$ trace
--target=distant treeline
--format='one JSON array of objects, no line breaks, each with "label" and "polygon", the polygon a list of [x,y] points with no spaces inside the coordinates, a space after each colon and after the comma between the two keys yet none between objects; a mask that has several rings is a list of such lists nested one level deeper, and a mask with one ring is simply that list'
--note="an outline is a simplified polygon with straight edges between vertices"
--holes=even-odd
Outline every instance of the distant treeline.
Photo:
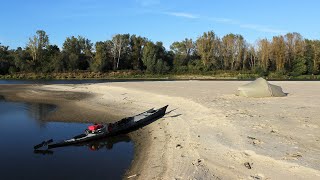
[{"label": "distant treeline", "polygon": [[29,38],[29,41],[24,48],[11,49],[7,46],[0,44],[0,74],[39,73],[55,73],[78,72],[82,70],[98,73],[102,73],[121,70],[128,70],[142,72],[148,74],[201,74],[209,72],[244,72],[258,74],[261,76],[276,75],[283,76],[318,75],[320,70],[320,41],[304,39],[299,33],[289,33],[283,36],[274,36],[272,40],[264,39],[260,39],[253,45],[246,42],[243,36],[235,34],[228,34],[221,38],[216,35],[213,31],[205,32],[195,40],[187,39],[179,42],[175,42],[170,46],[170,50],[166,50],[162,42],[153,42],[144,37],[127,34],[118,34],[113,36],[111,40],[99,41],[94,44],[87,38],[80,36],[77,37],[73,36],[66,38],[61,49],[56,45],[50,43],[48,35],[42,30],[38,30],[34,36]]}]

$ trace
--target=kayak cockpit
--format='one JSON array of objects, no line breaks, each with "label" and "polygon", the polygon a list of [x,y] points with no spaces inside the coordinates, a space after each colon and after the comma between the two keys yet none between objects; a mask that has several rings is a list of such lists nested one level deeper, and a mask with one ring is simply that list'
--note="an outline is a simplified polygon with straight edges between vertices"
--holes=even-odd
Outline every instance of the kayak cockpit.
[{"label": "kayak cockpit", "polygon": [[91,134],[104,133],[108,131],[107,127],[105,127],[109,125],[97,124],[92,125],[88,126],[89,127],[85,130],[85,134]]}]

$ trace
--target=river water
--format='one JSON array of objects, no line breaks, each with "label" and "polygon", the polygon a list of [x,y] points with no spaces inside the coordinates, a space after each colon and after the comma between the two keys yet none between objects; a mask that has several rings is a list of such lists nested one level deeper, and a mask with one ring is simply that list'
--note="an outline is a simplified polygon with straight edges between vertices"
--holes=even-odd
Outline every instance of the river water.
[{"label": "river water", "polygon": [[[34,152],[33,146],[47,139],[61,140],[72,137],[83,132],[83,130],[90,124],[78,123],[48,122],[41,120],[57,109],[54,105],[44,104],[37,104],[10,102],[5,101],[3,97],[0,97],[0,169],[0,179],[31,179],[35,180],[40,179],[87,179],[121,179],[126,171],[129,167],[133,158],[134,147],[132,142],[128,136],[123,136],[101,140],[79,145],[59,148],[43,152]],[[17,84],[17,82],[8,82],[4,83],[0,81],[0,84]]]}]

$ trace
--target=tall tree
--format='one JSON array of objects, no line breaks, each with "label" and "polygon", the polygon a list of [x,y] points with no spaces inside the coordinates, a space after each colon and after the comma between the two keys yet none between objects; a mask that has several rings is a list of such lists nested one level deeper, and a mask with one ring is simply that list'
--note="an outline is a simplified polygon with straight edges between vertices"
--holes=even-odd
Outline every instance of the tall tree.
[{"label": "tall tree", "polygon": [[294,76],[298,76],[304,74],[306,71],[307,70],[306,66],[305,62],[306,64],[306,58],[303,56],[297,56],[293,59],[292,64],[292,71],[291,69],[290,75]]},{"label": "tall tree", "polygon": [[305,41],[302,36],[298,33],[288,33],[283,37],[285,38],[286,48],[286,63],[285,61],[286,69],[289,71],[291,71],[293,67],[292,68],[292,63],[294,60],[295,59],[299,58],[300,60],[304,56],[305,48]]},{"label": "tall tree", "polygon": [[31,38],[29,38],[29,41],[27,45],[28,50],[29,50],[32,57],[32,61],[34,68],[36,68],[40,66],[41,60],[43,60],[44,56],[44,50],[49,44],[49,38],[45,31],[41,30],[38,30],[35,35]]},{"label": "tall tree", "polygon": [[256,51],[253,45],[249,45],[248,49],[246,51],[246,56],[244,58],[246,61],[246,63],[244,62],[245,67],[247,64],[251,70],[256,68],[257,66],[257,60],[258,60],[257,56]]},{"label": "tall tree", "polygon": [[145,44],[147,41],[147,39],[139,36],[133,35],[130,38],[130,48],[131,54],[132,68],[135,70],[142,70],[142,58],[143,48]]},{"label": "tall tree", "polygon": [[161,42],[157,42],[155,45],[154,43],[149,41],[149,43],[148,41],[143,49],[143,53],[142,60],[146,68],[146,71],[150,73],[156,73],[161,74],[167,72],[168,72],[169,68],[168,64],[166,60],[166,52]]},{"label": "tall tree", "polygon": [[210,32],[206,32],[201,36],[197,39],[196,44],[196,48],[199,55],[200,56],[203,63],[203,65],[208,66],[206,67],[212,66],[217,67],[219,62],[220,54],[220,48],[219,50],[220,44],[220,40],[213,31],[208,31]]},{"label": "tall tree", "polygon": [[225,69],[238,70],[241,68],[241,64],[242,65],[245,58],[246,53],[245,55],[246,44],[243,37],[240,35],[230,34],[226,34],[222,39],[222,53],[224,61],[224,65]]},{"label": "tall tree", "polygon": [[313,45],[314,52],[313,63],[313,74],[319,74],[320,70],[320,40],[314,40]]},{"label": "tall tree", "polygon": [[305,54],[307,69],[308,74],[318,74],[320,70],[320,41],[318,40],[306,40],[306,50]]},{"label": "tall tree", "polygon": [[241,67],[243,67],[242,65],[244,62],[246,54],[246,43],[242,35],[236,35],[235,38],[235,60],[233,64],[231,65],[231,69],[234,70],[240,70]]},{"label": "tall tree", "polygon": [[266,39],[262,39],[258,41],[258,57],[260,64],[260,66],[265,72],[269,70],[271,55],[271,43]]},{"label": "tall tree", "polygon": [[93,49],[93,45],[90,40],[87,39],[81,36],[76,37],[72,36],[71,37],[67,37],[64,43],[63,44],[63,51],[66,63],[67,67],[68,65],[68,70],[74,70],[78,69],[80,70],[84,70],[88,69],[89,65],[89,64],[92,60],[93,56],[92,49]]},{"label": "tall tree", "polygon": [[112,60],[111,53],[111,45],[110,41],[105,41],[107,42],[97,42],[95,45],[95,50],[96,52],[93,61],[91,65],[91,69],[94,71],[104,72],[104,71],[112,69],[112,63],[111,58]]},{"label": "tall tree", "polygon": [[280,72],[284,72],[285,71],[284,67],[285,65],[285,56],[286,48],[285,41],[283,36],[274,36],[272,42],[271,51],[272,59],[274,62],[276,66],[276,70]]},{"label": "tall tree", "polygon": [[0,74],[8,74],[9,72],[10,67],[14,65],[13,62],[13,58],[9,50],[9,47],[7,46],[2,46],[0,42]]},{"label": "tall tree", "polygon": [[113,36],[112,39],[113,46],[111,50],[112,50],[113,59],[114,63],[114,70],[117,70],[119,67],[121,58],[125,57],[123,55],[128,52],[129,46],[129,42],[130,35],[128,34],[117,34]]},{"label": "tall tree", "polygon": [[174,63],[178,66],[186,66],[189,62],[195,51],[195,43],[191,40],[193,39],[187,39],[186,37],[186,39],[180,42],[174,42],[170,47],[174,54]]},{"label": "tall tree", "polygon": [[46,72],[61,72],[65,71],[65,62],[63,61],[63,57],[58,46],[56,45],[49,45],[46,52],[47,60],[43,65],[43,71]]}]

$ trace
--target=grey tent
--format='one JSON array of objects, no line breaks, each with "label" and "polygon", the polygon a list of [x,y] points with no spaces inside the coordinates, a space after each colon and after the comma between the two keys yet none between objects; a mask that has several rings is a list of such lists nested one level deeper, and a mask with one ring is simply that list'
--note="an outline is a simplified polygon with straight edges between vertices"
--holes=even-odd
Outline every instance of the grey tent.
[{"label": "grey tent", "polygon": [[268,82],[264,79],[263,78],[259,78],[254,81],[250,83],[244,85],[238,88],[238,94],[239,96],[252,97],[282,97],[287,95],[283,92],[281,87],[279,86],[273,85]]}]

